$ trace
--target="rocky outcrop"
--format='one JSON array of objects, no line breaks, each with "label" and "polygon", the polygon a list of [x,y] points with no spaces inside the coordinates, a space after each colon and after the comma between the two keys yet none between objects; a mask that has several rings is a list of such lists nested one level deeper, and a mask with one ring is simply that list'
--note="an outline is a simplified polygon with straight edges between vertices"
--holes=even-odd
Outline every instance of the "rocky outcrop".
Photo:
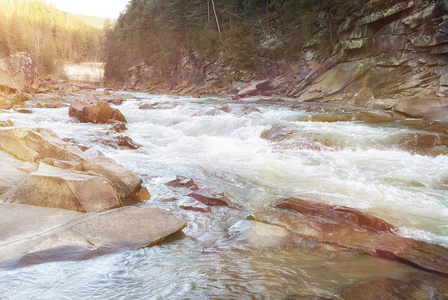
[{"label": "rocky outcrop", "polygon": [[123,206],[115,188],[107,179],[102,176],[78,171],[61,169],[41,162],[38,170],[29,174],[26,179],[19,183],[16,187],[0,196],[0,202],[24,204],[73,210],[81,212],[97,212],[109,210]]},{"label": "rocky outcrop", "polygon": [[[122,251],[126,249],[136,249],[153,245],[186,226],[185,221],[163,210],[155,208],[147,208],[125,207],[100,213],[81,213],[67,210],[18,204],[0,203],[0,210],[2,214],[2,222],[0,222],[0,261],[6,261],[24,255],[31,256],[38,260],[39,255],[45,257],[45,253],[51,250],[44,261],[58,259],[55,253],[67,251],[71,249],[83,249],[84,257],[89,258],[89,251],[104,247],[113,248],[117,251]],[[70,252],[65,259],[83,259],[79,255],[79,251]],[[28,262],[34,260],[29,257]]]},{"label": "rocky outcrop", "polygon": [[[325,98],[338,93],[355,93],[364,87],[369,87],[374,93],[375,97],[407,97],[417,95],[423,96],[444,93],[445,87],[444,75],[448,70],[448,49],[446,45],[448,40],[447,21],[448,9],[444,1],[437,0],[427,1],[418,0],[412,1],[403,0],[392,3],[387,10],[380,6],[376,8],[374,0],[367,3],[362,10],[356,12],[338,28],[338,42],[332,55],[328,60],[320,63],[326,66],[335,65],[309,84],[300,89],[295,88],[301,78],[296,79],[290,83],[290,88],[286,91],[289,96],[294,96],[305,101]],[[306,57],[310,62],[317,57],[312,41],[305,46]]]},{"label": "rocky outcrop", "polygon": [[36,76],[37,72],[36,65],[28,53],[24,52],[18,52],[18,53],[11,55],[8,57],[0,60],[0,86],[23,92],[28,90],[37,78]]}]

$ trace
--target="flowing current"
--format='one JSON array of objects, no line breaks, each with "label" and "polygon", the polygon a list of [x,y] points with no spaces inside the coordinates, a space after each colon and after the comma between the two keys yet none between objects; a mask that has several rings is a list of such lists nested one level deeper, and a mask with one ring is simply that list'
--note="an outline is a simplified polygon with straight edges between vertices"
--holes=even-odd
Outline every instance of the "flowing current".
[{"label": "flowing current", "polygon": [[[398,227],[401,235],[448,246],[448,159],[446,155],[431,156],[411,151],[403,142],[420,134],[432,135],[395,123],[378,125],[359,122],[312,122],[300,121],[312,113],[285,105],[242,103],[223,98],[207,98],[199,99],[134,93],[135,99],[128,100],[118,107],[128,120],[128,130],[124,133],[142,146],[136,150],[115,149],[105,145],[107,125],[81,124],[68,116],[68,108],[52,109],[33,109],[33,114],[0,113],[0,120],[12,119],[16,126],[50,128],[60,136],[90,147],[89,152],[101,152],[141,176],[152,197],[143,207],[160,207],[184,218],[189,224],[182,232],[153,247],[95,257],[88,260],[50,262],[22,267],[0,267],[0,299],[262,299],[281,299],[289,295],[310,295],[331,296],[351,283],[366,279],[384,276],[402,278],[416,270],[398,263],[353,253],[336,253],[304,247],[280,250],[253,247],[233,236],[228,228],[256,212],[269,211],[278,200],[291,197],[357,208],[380,217]],[[211,213],[184,211],[177,204],[189,190],[163,185],[163,177],[177,175],[193,178],[198,185],[216,192],[224,192],[234,204],[233,208],[213,207]],[[138,109],[143,104],[149,104],[152,109]]]}]

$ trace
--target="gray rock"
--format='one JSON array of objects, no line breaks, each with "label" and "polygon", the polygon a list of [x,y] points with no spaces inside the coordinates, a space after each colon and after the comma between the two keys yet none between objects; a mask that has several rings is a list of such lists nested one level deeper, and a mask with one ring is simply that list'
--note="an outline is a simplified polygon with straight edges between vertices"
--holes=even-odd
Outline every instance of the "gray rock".
[{"label": "gray rock", "polygon": [[438,107],[442,106],[442,102],[439,98],[423,97],[416,97],[412,98],[406,99],[401,100],[398,104],[394,109],[394,111],[409,117],[419,118],[423,118],[428,111],[432,107]]},{"label": "gray rock", "polygon": [[17,204],[0,204],[0,210],[2,214],[2,221],[0,225],[0,261],[5,261],[26,254],[61,247],[82,247],[88,249],[95,249],[108,245],[118,245],[124,249],[135,249],[153,245],[186,226],[185,221],[163,210],[155,208],[147,208],[125,207],[100,213],[82,213],[66,210]]},{"label": "gray rock", "polygon": [[443,106],[441,107],[433,107],[429,108],[424,117],[424,120],[433,121],[437,122],[448,123],[448,106]]}]

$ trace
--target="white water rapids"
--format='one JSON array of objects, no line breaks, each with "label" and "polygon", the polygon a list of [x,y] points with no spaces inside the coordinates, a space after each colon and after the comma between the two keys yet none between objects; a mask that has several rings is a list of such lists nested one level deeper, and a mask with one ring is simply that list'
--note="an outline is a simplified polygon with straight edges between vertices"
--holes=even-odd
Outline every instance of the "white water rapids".
[{"label": "white water rapids", "polygon": [[[240,243],[229,235],[228,228],[255,212],[269,210],[277,200],[293,196],[307,200],[354,207],[378,216],[398,227],[401,235],[448,246],[448,156],[440,155],[435,157],[415,154],[400,148],[400,140],[410,135],[421,132],[396,123],[379,125],[359,122],[303,122],[298,119],[311,113],[284,105],[241,103],[222,98],[199,99],[135,93],[136,99],[126,101],[118,107],[128,120],[128,130],[124,133],[143,147],[136,150],[116,150],[97,142],[105,139],[106,125],[80,124],[68,116],[68,108],[54,109],[33,109],[33,114],[1,113],[0,120],[12,119],[16,126],[50,128],[63,138],[73,139],[89,147],[91,152],[100,151],[141,176],[152,197],[144,206],[164,208],[184,218],[189,223],[183,235],[179,234],[165,243],[149,248],[101,256],[83,261],[51,262],[19,268],[0,267],[0,299],[241,299],[280,299],[292,294],[329,296],[351,283],[364,279],[382,276],[401,277],[404,273],[414,272],[412,268],[397,263],[362,255],[325,253],[301,247],[279,251],[252,247]],[[179,175],[194,179],[197,184],[216,192],[224,192],[234,204],[234,208],[214,207],[211,213],[184,211],[177,206],[177,201],[186,194],[186,189],[170,187],[159,182],[166,175]],[[145,103],[154,104],[154,109],[140,110],[139,106]]]}]

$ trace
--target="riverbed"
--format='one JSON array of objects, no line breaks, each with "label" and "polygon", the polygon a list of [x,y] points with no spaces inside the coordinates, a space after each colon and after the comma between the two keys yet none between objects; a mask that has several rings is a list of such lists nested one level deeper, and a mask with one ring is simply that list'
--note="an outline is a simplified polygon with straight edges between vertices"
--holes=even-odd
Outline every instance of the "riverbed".
[{"label": "riverbed", "polygon": [[[110,138],[107,125],[83,124],[68,116],[68,108],[34,108],[31,115],[11,111],[0,114],[0,120],[11,119],[16,126],[51,128],[61,137],[88,147],[89,152],[102,153],[141,176],[152,197],[143,207],[160,207],[184,218],[188,223],[184,231],[153,247],[95,257],[89,260],[51,262],[21,267],[0,267],[0,299],[281,299],[291,295],[316,295],[330,297],[352,283],[371,278],[388,277],[403,279],[421,275],[423,271],[392,261],[305,244],[287,249],[271,249],[251,246],[232,231],[232,226],[255,213],[272,210],[277,201],[290,197],[298,197],[306,200],[356,208],[375,215],[396,226],[400,235],[448,247],[448,155],[430,155],[411,149],[403,141],[413,136],[438,134],[419,130],[395,122],[378,124],[359,122],[315,122],[301,121],[317,112],[309,112],[287,104],[237,102],[231,99],[217,97],[199,98],[133,93],[133,97],[118,107],[128,120],[128,130],[124,133],[142,146],[135,150],[111,148],[101,142]],[[197,185],[218,193],[223,192],[233,203],[232,207],[213,207],[210,213],[183,210],[177,205],[189,191],[183,187],[165,186],[166,179],[174,176],[192,177]],[[139,109],[145,103],[150,109]]]}]

